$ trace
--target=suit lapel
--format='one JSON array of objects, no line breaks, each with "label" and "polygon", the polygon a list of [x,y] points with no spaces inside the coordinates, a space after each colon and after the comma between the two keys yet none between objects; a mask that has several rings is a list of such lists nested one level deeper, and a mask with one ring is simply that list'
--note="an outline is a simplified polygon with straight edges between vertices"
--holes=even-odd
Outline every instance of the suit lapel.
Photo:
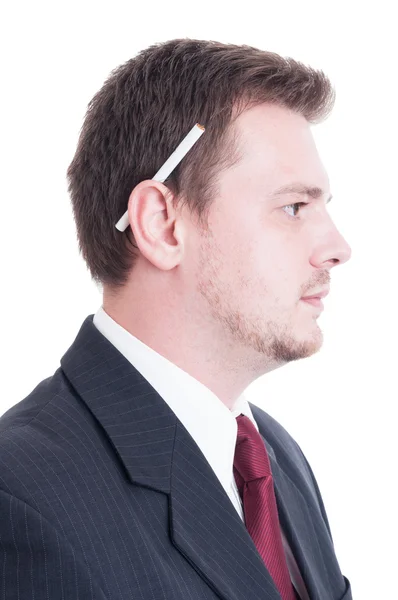
[{"label": "suit lapel", "polygon": [[[323,589],[323,593],[313,594],[316,587],[316,582],[313,577],[314,573],[323,573],[325,568],[320,552],[312,552],[316,536],[312,520],[304,499],[300,493],[283,470],[279,466],[274,457],[270,459],[280,524],[284,532],[305,583],[307,590],[311,590],[311,597],[321,598],[325,600],[329,598],[329,590]],[[325,573],[325,581],[327,581],[327,573]]]},{"label": "suit lapel", "polygon": [[61,367],[69,381],[105,431],[124,467],[129,481],[166,493],[170,493],[170,475],[176,423],[176,416],[152,386],[131,364],[98,330],[93,323],[93,315],[89,315],[85,320],[74,342],[61,360]]},{"label": "suit lapel", "polygon": [[337,581],[341,577],[339,568],[327,530],[316,505],[312,505],[310,492],[304,495],[295,481],[297,476],[290,472],[287,464],[282,468],[281,463],[277,461],[274,448],[278,447],[275,437],[275,432],[271,430],[270,423],[264,419],[265,413],[250,403],[252,411],[269,454],[280,523],[298,566],[306,587],[311,598],[326,600],[334,598],[335,591],[331,582],[335,576]]},{"label": "suit lapel", "polygon": [[98,331],[93,322],[93,315],[89,315],[84,322],[73,344],[61,359],[61,367],[70,384],[88,407],[106,433],[124,468],[127,476],[131,482],[169,495],[171,508],[169,529],[172,542],[222,600],[240,600],[245,597],[254,600],[281,600],[277,590],[243,523],[199,447],[167,404],[150,384],[112,344]]},{"label": "suit lapel", "polygon": [[172,483],[171,490],[172,536],[175,545],[201,574],[218,595],[225,600],[240,600],[245,597],[254,600],[279,600],[280,596],[244,524],[202,453],[183,425],[179,423],[177,427],[171,478]]}]

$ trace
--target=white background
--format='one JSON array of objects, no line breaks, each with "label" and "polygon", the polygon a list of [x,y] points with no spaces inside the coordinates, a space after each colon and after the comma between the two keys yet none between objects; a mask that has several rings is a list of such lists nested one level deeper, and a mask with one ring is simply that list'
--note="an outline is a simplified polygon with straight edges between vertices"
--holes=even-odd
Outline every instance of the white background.
[{"label": "white background", "polygon": [[275,417],[296,438],[315,472],[325,503],[341,568],[352,584],[354,600],[398,599],[396,575],[397,551],[397,419],[396,343],[398,335],[396,311],[397,267],[397,62],[398,54],[393,2],[297,2],[198,2],[97,2],[9,2],[1,16],[1,244],[2,390],[0,414],[25,397],[44,378],[50,376],[73,341],[85,317],[96,312],[102,298],[79,255],[66,184],[66,169],[73,155],[87,104],[112,69],[151,44],[180,36],[248,44],[290,56],[324,70],[338,90],[335,109],[328,121],[313,130],[323,162],[328,170],[333,197],[329,211],[353,250],[351,262],[332,270],[331,291],[319,322],[325,338],[322,350],[312,358],[289,365],[261,378],[248,389],[247,397]]}]

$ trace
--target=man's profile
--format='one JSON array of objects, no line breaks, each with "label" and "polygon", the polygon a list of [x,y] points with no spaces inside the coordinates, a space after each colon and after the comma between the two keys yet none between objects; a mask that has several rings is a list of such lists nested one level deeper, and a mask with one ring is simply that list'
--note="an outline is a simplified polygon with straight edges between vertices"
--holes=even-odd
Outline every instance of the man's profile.
[{"label": "man's profile", "polygon": [[[94,281],[103,288],[102,307],[85,319],[56,371],[0,418],[0,589],[4,600],[24,599],[177,600],[352,600],[350,583],[340,570],[326,511],[313,471],[298,444],[272,416],[245,400],[245,390],[255,379],[290,362],[309,357],[321,349],[323,338],[318,322],[324,297],[329,292],[332,268],[349,260],[352,251],[329,216],[330,183],[312,136],[311,127],[329,117],[336,96],[327,75],[290,58],[251,47],[180,38],[150,47],[114,70],[89,105],[73,160],[68,169],[68,181],[80,251]],[[153,177],[197,123],[205,130],[162,182]],[[127,210],[125,228],[115,226]]]}]

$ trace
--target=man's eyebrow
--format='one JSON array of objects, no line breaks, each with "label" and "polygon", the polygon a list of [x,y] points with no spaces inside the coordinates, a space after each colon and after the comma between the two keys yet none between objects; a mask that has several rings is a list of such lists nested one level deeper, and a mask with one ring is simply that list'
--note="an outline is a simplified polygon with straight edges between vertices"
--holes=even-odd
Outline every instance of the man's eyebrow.
[{"label": "man's eyebrow", "polygon": [[[298,183],[293,183],[281,187],[274,191],[271,195],[272,199],[289,193],[294,193],[306,195],[314,199],[318,199],[325,195],[325,192],[321,188],[317,187],[310,187],[304,184]],[[325,203],[329,203],[333,197],[331,194]]]}]

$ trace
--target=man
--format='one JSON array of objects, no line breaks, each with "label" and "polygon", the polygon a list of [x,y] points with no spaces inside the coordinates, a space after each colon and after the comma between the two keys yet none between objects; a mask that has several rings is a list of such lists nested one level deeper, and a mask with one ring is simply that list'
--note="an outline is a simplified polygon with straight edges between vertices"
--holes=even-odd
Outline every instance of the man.
[{"label": "man", "polygon": [[[322,346],[322,334],[317,322],[322,307],[320,300],[329,290],[331,268],[350,259],[350,249],[328,215],[329,181],[314,144],[310,126],[327,117],[334,103],[334,90],[325,75],[295,61],[253,48],[194,40],[175,40],[149,48],[114,71],[89,106],[75,156],[67,172],[80,249],[94,280],[103,286],[103,304],[96,314],[87,317],[57,371],[0,419],[1,594],[5,600],[26,599],[198,600],[220,598],[227,600],[350,600],[351,584],[340,571],[324,506],[313,472],[297,443],[270,415],[245,400],[244,391],[256,378],[287,363],[313,355]],[[196,123],[203,124],[205,131],[164,183],[152,177]],[[114,226],[128,210],[128,227],[122,231]]]}]

